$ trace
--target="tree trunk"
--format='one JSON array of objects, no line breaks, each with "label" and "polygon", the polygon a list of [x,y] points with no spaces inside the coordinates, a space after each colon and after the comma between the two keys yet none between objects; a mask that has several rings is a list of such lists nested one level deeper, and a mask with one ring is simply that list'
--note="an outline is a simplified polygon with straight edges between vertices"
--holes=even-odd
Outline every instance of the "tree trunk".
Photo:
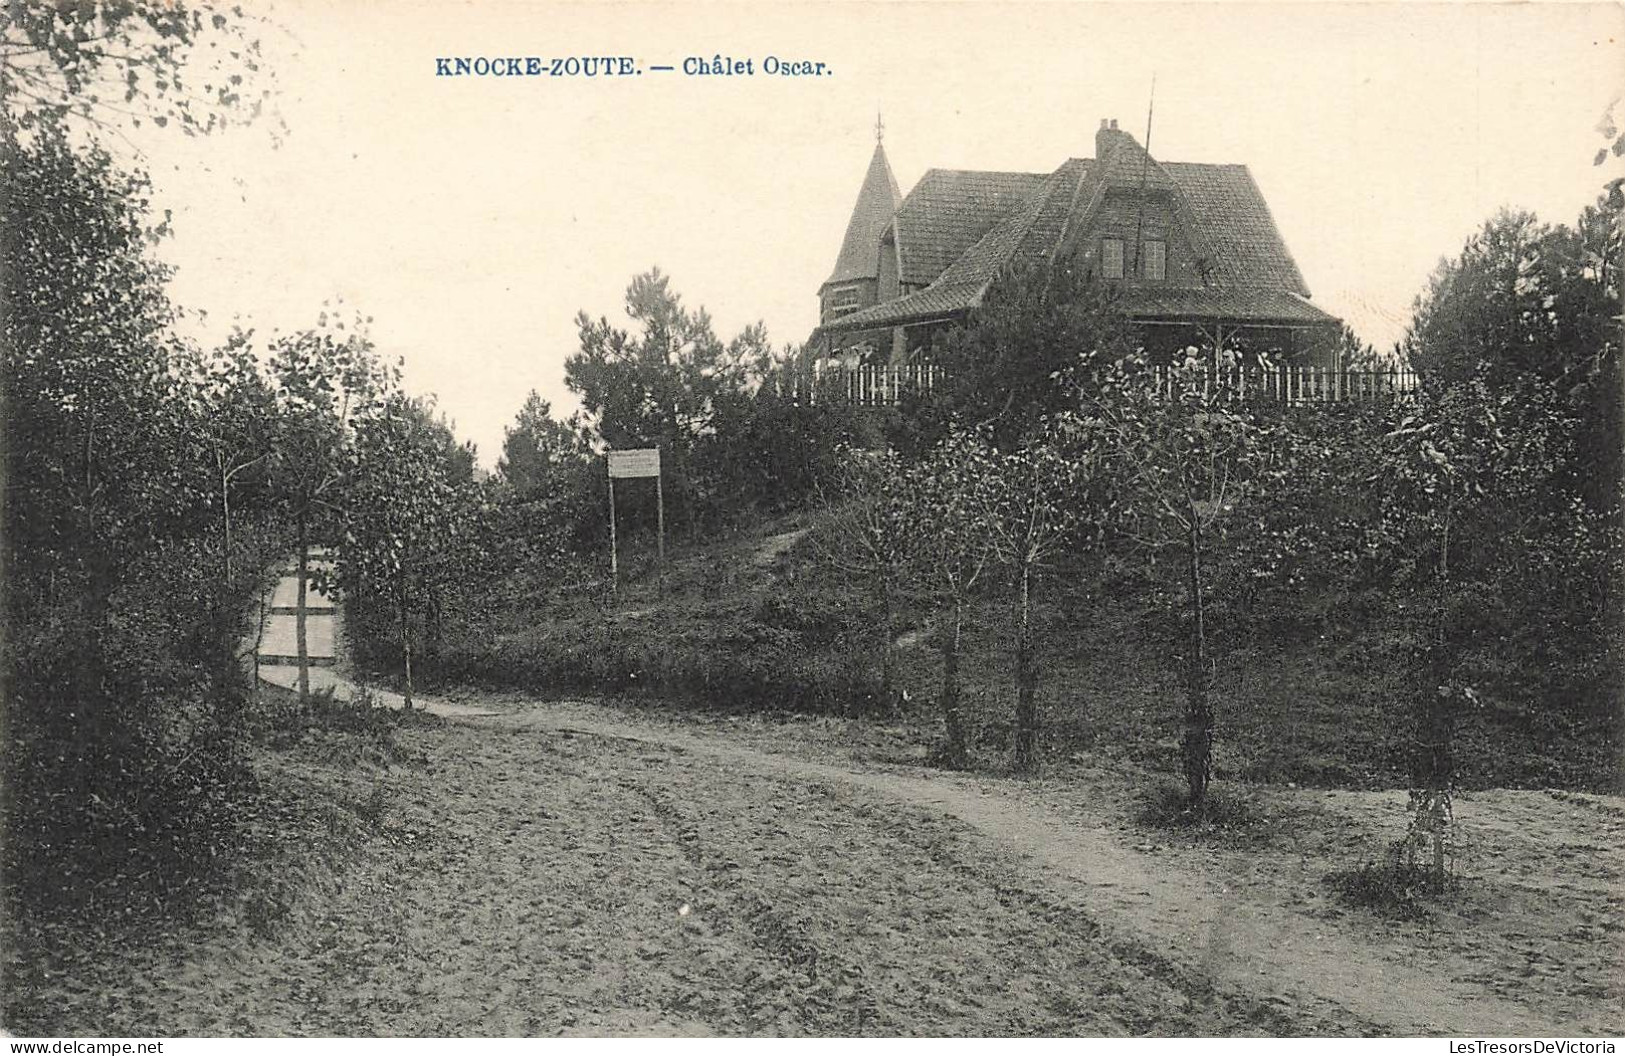
[{"label": "tree trunk", "polygon": [[306,515],[302,512],[297,519],[297,547],[296,630],[296,656],[298,668],[298,692],[301,706],[308,706],[310,693],[306,611],[308,563],[308,540]]},{"label": "tree trunk", "polygon": [[413,707],[413,694],[411,660],[412,654],[408,609],[403,596],[399,605],[399,621],[403,654],[404,678],[404,709],[410,711]]},{"label": "tree trunk", "polygon": [[1031,642],[1031,589],[1032,571],[1030,562],[1021,566],[1016,656],[1016,674],[1018,693],[1016,716],[1015,767],[1020,773],[1032,772],[1036,763],[1037,717],[1035,701],[1037,674],[1032,655]]},{"label": "tree trunk", "polygon": [[1190,808],[1195,809],[1204,802],[1211,776],[1213,716],[1209,697],[1204,602],[1201,578],[1202,537],[1199,520],[1192,515],[1188,537],[1188,597],[1191,619],[1191,631],[1187,667],[1187,705],[1183,746],[1183,761],[1188,787]]},{"label": "tree trunk", "polygon": [[221,477],[222,501],[222,540],[223,550],[222,563],[224,575],[223,589],[229,593],[232,577],[231,550],[231,530],[229,492],[229,479],[223,460],[219,465]]},{"label": "tree trunk", "polygon": [[891,585],[887,574],[883,572],[879,577],[880,625],[882,638],[881,661],[881,695],[888,713],[894,716],[900,712],[900,701],[895,686],[895,638],[893,622],[893,609]]},{"label": "tree trunk", "polygon": [[963,602],[955,597],[952,608],[952,624],[950,633],[942,643],[943,681],[941,700],[948,743],[944,761],[947,766],[956,768],[965,766],[968,760],[966,737],[960,707],[960,690],[958,676],[959,655],[962,637]]},{"label": "tree trunk", "polygon": [[426,646],[425,655],[433,670],[441,654],[443,643],[443,620],[439,591],[431,588],[427,593],[425,618],[426,626]]},{"label": "tree trunk", "polygon": [[1430,882],[1435,891],[1443,890],[1447,877],[1447,842],[1449,838],[1449,800],[1453,778],[1452,740],[1455,701],[1447,690],[1451,675],[1446,614],[1449,598],[1446,550],[1441,552],[1441,575],[1436,590],[1424,661],[1418,716],[1419,763],[1415,781],[1423,793],[1417,800],[1418,817],[1414,824],[1427,835],[1431,852]]}]

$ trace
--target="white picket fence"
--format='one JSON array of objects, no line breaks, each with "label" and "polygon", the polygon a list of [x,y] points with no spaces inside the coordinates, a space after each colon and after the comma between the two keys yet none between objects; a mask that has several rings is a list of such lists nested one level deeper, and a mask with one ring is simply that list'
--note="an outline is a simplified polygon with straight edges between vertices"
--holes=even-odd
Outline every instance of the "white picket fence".
[{"label": "white picket fence", "polygon": [[896,407],[911,395],[928,395],[943,375],[941,368],[934,364],[914,363],[897,366],[874,365],[806,371],[789,371],[776,373],[771,380],[777,394],[797,404],[810,405],[834,403],[870,407]]},{"label": "white picket fence", "polygon": [[[1284,365],[1273,367],[1237,367],[1198,371],[1203,388],[1222,387],[1234,389],[1243,396],[1291,405],[1346,402],[1373,403],[1418,389],[1421,381],[1415,371],[1407,369],[1360,370]],[[916,363],[897,366],[864,366],[775,373],[769,381],[777,395],[800,405],[841,404],[867,407],[897,407],[911,395],[926,396],[947,376],[936,364]],[[1149,368],[1159,391],[1171,396],[1179,383],[1179,372],[1171,366]]]},{"label": "white picket fence", "polygon": [[[1198,370],[1197,374],[1205,391],[1217,387],[1236,390],[1238,394],[1290,405],[1343,402],[1368,403],[1390,399],[1399,394],[1416,391],[1420,386],[1420,377],[1410,369],[1360,370],[1283,365],[1274,367],[1240,367]],[[1171,366],[1151,367],[1159,391],[1171,396],[1180,383],[1179,372]]]}]

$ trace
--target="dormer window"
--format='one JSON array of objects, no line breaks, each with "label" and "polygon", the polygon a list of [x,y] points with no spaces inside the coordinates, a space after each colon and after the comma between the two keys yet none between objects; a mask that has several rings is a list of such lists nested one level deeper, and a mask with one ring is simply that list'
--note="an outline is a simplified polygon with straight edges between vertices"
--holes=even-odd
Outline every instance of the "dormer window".
[{"label": "dormer window", "polygon": [[1143,243],[1143,277],[1148,280],[1164,280],[1166,273],[1166,242],[1156,240],[1150,240]]},{"label": "dormer window", "polygon": [[1101,244],[1102,275],[1108,279],[1122,279],[1124,275],[1124,241],[1119,238],[1104,238]]}]

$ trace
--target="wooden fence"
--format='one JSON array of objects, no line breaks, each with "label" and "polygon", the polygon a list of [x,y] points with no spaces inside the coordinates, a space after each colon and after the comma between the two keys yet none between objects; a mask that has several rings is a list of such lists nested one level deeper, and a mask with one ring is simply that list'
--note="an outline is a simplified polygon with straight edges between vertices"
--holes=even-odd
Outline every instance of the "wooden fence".
[{"label": "wooden fence", "polygon": [[[1198,371],[1204,390],[1214,386],[1236,389],[1240,395],[1291,405],[1340,402],[1371,403],[1390,399],[1397,395],[1415,391],[1421,386],[1416,371],[1407,369],[1359,370],[1284,365],[1276,367],[1248,367]],[[1151,367],[1159,391],[1172,395],[1178,382],[1175,367]]]},{"label": "wooden fence", "polygon": [[916,363],[897,366],[860,366],[852,368],[832,368],[814,371],[788,371],[775,374],[771,382],[779,396],[803,405],[835,403],[869,407],[894,407],[902,403],[908,395],[928,395],[943,375],[940,366]]},{"label": "wooden fence", "polygon": [[[1421,383],[1417,374],[1409,369],[1357,370],[1286,365],[1275,367],[1249,367],[1202,371],[1198,374],[1204,387],[1233,387],[1241,396],[1290,405],[1339,402],[1374,403],[1416,390]],[[896,407],[910,395],[928,395],[946,376],[939,365],[916,363],[899,366],[865,366],[807,371],[776,372],[769,383],[780,397],[802,405],[836,403],[868,407]],[[1159,391],[1171,396],[1178,382],[1175,368],[1163,366],[1150,368]]]}]

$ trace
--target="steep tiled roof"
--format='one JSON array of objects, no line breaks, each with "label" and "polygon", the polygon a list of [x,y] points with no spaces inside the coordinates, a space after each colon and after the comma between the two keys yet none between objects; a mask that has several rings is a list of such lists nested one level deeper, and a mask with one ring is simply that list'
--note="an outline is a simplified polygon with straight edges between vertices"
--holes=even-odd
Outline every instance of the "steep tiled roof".
[{"label": "steep tiled roof", "polygon": [[1118,130],[1114,127],[1109,132],[1104,130],[1097,137],[1097,150],[1105,152],[1101,155],[1102,165],[1097,166],[1097,176],[1102,183],[1114,187],[1145,187],[1151,190],[1172,190],[1174,185],[1169,173],[1127,132]]},{"label": "steep tiled roof", "polygon": [[1046,179],[1042,192],[1011,259],[1014,263],[1025,264],[1047,263],[1053,260],[1062,245],[1091,183],[1092,160],[1074,158],[1067,161]]},{"label": "steep tiled roof", "polygon": [[852,330],[941,317],[978,305],[988,286],[1005,267],[1016,261],[1047,261],[1060,241],[1062,231],[1086,175],[1088,162],[1072,158],[1049,176],[1041,178],[1038,187],[953,261],[927,288],[843,317],[826,329]]},{"label": "steep tiled roof", "polygon": [[851,216],[834,269],[825,284],[855,279],[876,278],[878,271],[878,245],[881,233],[886,229],[902,201],[900,191],[881,144],[877,143]]},{"label": "steep tiled roof", "polygon": [[1214,266],[1213,283],[1220,285],[1256,285],[1293,290],[1308,297],[1309,290],[1278,231],[1259,188],[1244,165],[1219,165],[1184,163],[1162,163],[1188,202],[1191,215],[1206,242]]},{"label": "steep tiled roof", "polygon": [[928,170],[896,211],[900,282],[920,286],[931,282],[1002,219],[1023,204],[1045,179],[1044,174],[962,170],[934,169]]},{"label": "steep tiled roof", "polygon": [[[1208,263],[1202,286],[1124,285],[1122,306],[1130,316],[1147,320],[1189,318],[1247,320],[1297,325],[1335,322],[1335,318],[1309,303],[1307,286],[1284,244],[1261,193],[1245,166],[1150,161],[1131,135],[1111,130],[1106,163],[1072,158],[1047,176],[1013,173],[974,173],[932,170],[910,194],[897,216],[905,282],[930,281],[926,288],[843,317],[820,329],[834,331],[872,329],[947,317],[978,306],[990,283],[1010,265],[1045,262],[1066,250],[1078,230],[1086,230],[1108,187],[1139,186],[1170,194],[1196,254]],[[912,202],[916,210],[911,226],[903,225]],[[979,218],[974,214],[977,201],[986,201]],[[917,267],[910,277],[911,255]]]}]

